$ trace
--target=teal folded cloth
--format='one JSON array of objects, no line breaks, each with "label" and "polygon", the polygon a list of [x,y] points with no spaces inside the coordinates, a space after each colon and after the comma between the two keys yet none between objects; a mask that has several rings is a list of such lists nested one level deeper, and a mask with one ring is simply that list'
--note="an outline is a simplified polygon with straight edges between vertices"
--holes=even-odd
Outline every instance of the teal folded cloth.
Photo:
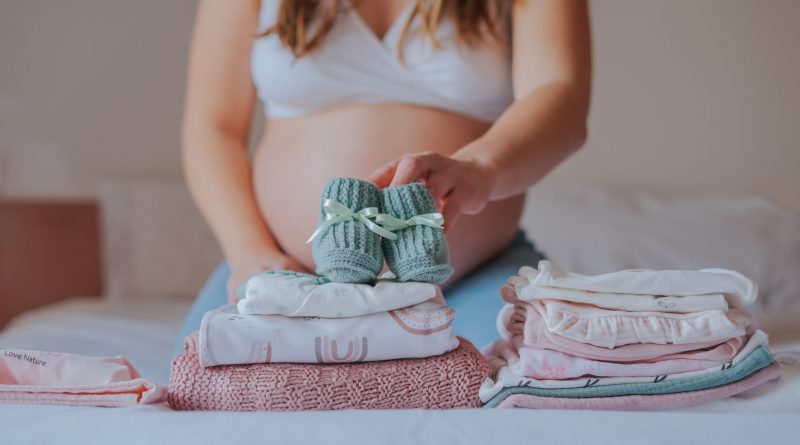
[{"label": "teal folded cloth", "polygon": [[739,381],[768,366],[774,362],[774,357],[766,346],[759,346],[738,363],[733,365],[726,364],[721,367],[720,371],[716,372],[683,378],[667,379],[654,378],[653,382],[643,383],[631,383],[591,386],[576,388],[539,388],[524,386],[507,387],[503,389],[486,403],[483,407],[494,408],[509,396],[515,394],[531,395],[541,397],[574,398],[611,397],[633,395],[651,395],[668,394],[695,391],[716,387]]},{"label": "teal folded cloth", "polygon": [[[312,255],[317,267],[317,273],[332,281],[351,283],[373,283],[383,266],[383,257],[380,235],[372,231],[360,220],[353,219],[336,223],[324,228],[312,242]],[[326,200],[333,200],[347,207],[355,213],[365,208],[373,207],[377,210],[380,205],[380,193],[374,184],[353,178],[334,178],[327,183],[322,194],[320,209],[320,226],[326,219],[326,213],[323,205]]]},{"label": "teal folded cloth", "polygon": [[[415,224],[393,232],[398,236],[395,240],[383,239],[383,251],[388,267],[395,275],[399,281],[415,281],[435,283],[441,283],[447,280],[454,271],[449,264],[448,245],[442,229],[421,224]],[[418,182],[404,185],[384,188],[381,192],[382,212],[399,219],[406,220],[415,216],[438,212],[432,197],[426,186]]]}]

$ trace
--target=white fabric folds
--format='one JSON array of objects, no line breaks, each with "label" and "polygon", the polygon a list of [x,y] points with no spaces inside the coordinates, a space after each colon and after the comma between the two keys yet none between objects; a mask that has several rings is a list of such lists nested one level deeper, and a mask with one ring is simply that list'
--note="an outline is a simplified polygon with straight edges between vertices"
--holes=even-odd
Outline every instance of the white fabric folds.
[{"label": "white fabric folds", "polygon": [[525,301],[544,299],[554,299],[578,303],[591,304],[602,308],[629,311],[644,311],[685,313],[709,310],[724,310],[746,306],[754,302],[757,298],[758,288],[754,282],[737,272],[725,269],[705,269],[697,271],[681,270],[632,270],[589,276],[563,270],[549,261],[543,260],[538,265],[538,270],[528,266],[520,268],[519,275],[510,280],[503,292],[504,299],[508,302],[514,294],[517,299]]},{"label": "white fabric folds", "polygon": [[529,303],[544,322],[550,332],[581,342],[611,349],[623,345],[639,343],[662,344],[683,344],[714,341],[724,341],[733,337],[745,335],[749,326],[753,323],[752,317],[745,311],[738,309],[733,309],[729,311],[715,310],[687,313],[651,312],[624,312],[599,308],[594,306],[553,300],[536,300]]},{"label": "white fabric folds", "polygon": [[408,307],[424,302],[441,295],[439,288],[429,283],[411,282],[398,282],[390,280],[380,280],[374,285],[331,282],[316,276],[284,271],[265,271],[250,278],[246,284],[244,296],[237,304],[239,313],[253,315],[283,315],[289,317],[313,317],[336,318],[356,317]]}]

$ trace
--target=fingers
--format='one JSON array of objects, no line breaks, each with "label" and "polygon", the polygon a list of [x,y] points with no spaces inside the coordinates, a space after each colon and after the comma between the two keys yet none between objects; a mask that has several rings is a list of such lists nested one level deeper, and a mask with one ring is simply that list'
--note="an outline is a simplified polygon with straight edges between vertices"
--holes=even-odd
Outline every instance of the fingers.
[{"label": "fingers", "polygon": [[404,155],[400,158],[375,170],[369,177],[369,181],[375,183],[380,189],[390,186],[395,186],[415,182],[425,181],[431,172],[443,166],[448,159],[437,153],[427,152]]},{"label": "fingers", "polygon": [[444,168],[450,160],[440,154],[431,152],[424,152],[405,155],[398,162],[394,177],[390,185],[394,186],[416,182],[422,182],[427,181],[430,175],[435,172]]},{"label": "fingers", "polygon": [[432,173],[425,182],[426,187],[428,188],[438,208],[441,208],[441,201],[447,197],[455,187],[457,183],[457,179],[452,175]]},{"label": "fingers", "polygon": [[442,214],[444,219],[444,229],[446,233],[452,228],[463,212],[467,195],[459,189],[455,189],[446,199],[442,210]]},{"label": "fingers", "polygon": [[375,170],[370,176],[368,180],[376,185],[380,189],[387,187],[391,183],[396,171],[397,165],[400,160],[398,159]]},{"label": "fingers", "polygon": [[415,156],[404,156],[399,162],[392,180],[390,186],[395,186],[415,182],[420,179],[424,179],[427,173],[426,168],[426,163],[427,164],[423,158]]}]

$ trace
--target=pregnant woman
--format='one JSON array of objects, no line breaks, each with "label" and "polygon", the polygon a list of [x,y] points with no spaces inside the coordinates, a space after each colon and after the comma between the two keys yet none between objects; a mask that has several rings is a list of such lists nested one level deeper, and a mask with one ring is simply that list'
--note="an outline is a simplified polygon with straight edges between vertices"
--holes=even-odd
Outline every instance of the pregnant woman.
[{"label": "pregnant woman", "polygon": [[[586,0],[204,0],[199,3],[190,58],[183,132],[184,165],[191,192],[222,247],[226,260],[211,276],[186,319],[183,335],[197,329],[202,315],[234,298],[234,290],[253,274],[270,268],[314,272],[310,246],[305,242],[318,223],[320,195],[325,183],[332,177],[353,177],[372,181],[379,187],[422,181],[441,206],[454,274],[445,285],[445,297],[458,314],[454,331],[482,347],[496,336],[494,319],[500,308],[499,288],[522,264],[535,265],[541,257],[518,228],[527,190],[584,143],[590,92],[590,38]],[[256,96],[263,101],[266,118],[265,133],[252,159],[246,149]]]}]

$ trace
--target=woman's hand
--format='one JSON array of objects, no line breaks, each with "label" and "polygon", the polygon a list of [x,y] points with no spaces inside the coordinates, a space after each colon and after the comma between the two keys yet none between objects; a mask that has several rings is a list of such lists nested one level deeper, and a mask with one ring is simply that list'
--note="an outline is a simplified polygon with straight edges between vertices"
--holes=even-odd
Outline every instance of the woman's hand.
[{"label": "woman's hand", "polygon": [[496,177],[496,171],[490,166],[471,159],[458,159],[457,154],[452,157],[447,157],[435,152],[423,152],[404,155],[400,158],[379,168],[370,176],[370,180],[381,188],[415,182],[423,182],[430,191],[445,220],[445,231],[450,230],[462,213],[472,215],[481,212],[488,202]]},{"label": "woman's hand", "polygon": [[289,257],[282,253],[277,251],[266,251],[264,252],[248,254],[234,261],[230,261],[231,275],[227,283],[228,301],[234,304],[238,301],[236,294],[236,289],[254,275],[265,270],[289,270],[306,273],[309,273],[304,267]]}]

